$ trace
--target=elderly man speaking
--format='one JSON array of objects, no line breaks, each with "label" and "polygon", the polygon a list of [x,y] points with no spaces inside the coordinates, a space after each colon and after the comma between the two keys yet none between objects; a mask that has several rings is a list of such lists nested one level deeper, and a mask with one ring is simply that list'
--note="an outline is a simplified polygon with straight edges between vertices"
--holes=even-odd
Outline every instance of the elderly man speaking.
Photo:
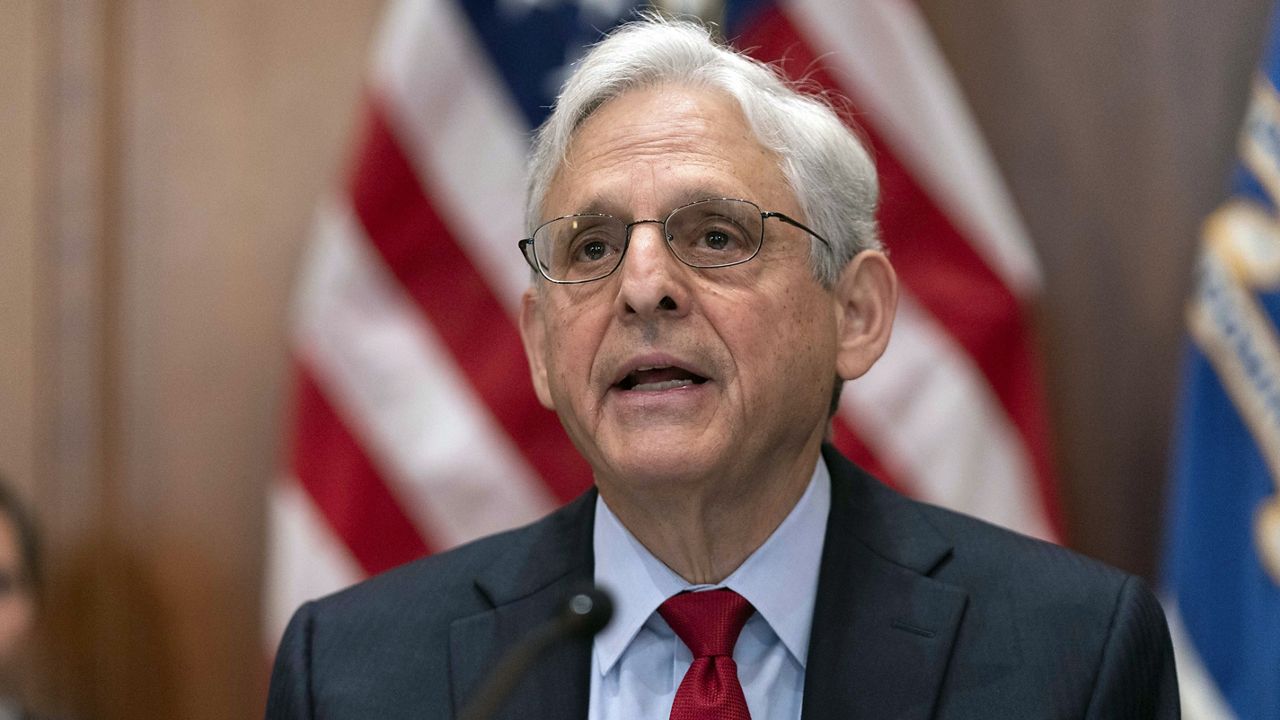
[{"label": "elderly man speaking", "polygon": [[612,593],[616,607],[612,620],[593,640],[552,642],[496,709],[499,717],[530,719],[1147,718],[1178,716],[1177,692],[1168,633],[1158,604],[1137,579],[1064,550],[896,495],[824,444],[840,388],[869,371],[889,342],[897,294],[896,277],[876,234],[877,180],[869,154],[826,103],[793,90],[771,69],[715,44],[699,25],[649,19],[625,25],[579,63],[535,141],[530,168],[526,238],[518,244],[534,274],[519,321],[537,395],[557,416],[594,471],[595,489],[540,522],[411,564],[299,609],[284,636],[271,683],[268,718],[451,718],[480,701],[500,659],[555,614],[574,588],[594,582]]}]

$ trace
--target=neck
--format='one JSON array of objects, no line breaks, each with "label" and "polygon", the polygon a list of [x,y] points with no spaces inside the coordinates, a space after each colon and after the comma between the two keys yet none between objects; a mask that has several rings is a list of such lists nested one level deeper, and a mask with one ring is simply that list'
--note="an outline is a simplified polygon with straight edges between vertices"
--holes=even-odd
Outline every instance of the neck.
[{"label": "neck", "polygon": [[715,584],[724,580],[761,546],[794,508],[807,487],[820,454],[820,437],[789,463],[746,475],[691,478],[678,483],[665,484],[668,489],[641,488],[639,492],[626,484],[597,480],[601,496],[619,520],[654,556],[691,584]]}]

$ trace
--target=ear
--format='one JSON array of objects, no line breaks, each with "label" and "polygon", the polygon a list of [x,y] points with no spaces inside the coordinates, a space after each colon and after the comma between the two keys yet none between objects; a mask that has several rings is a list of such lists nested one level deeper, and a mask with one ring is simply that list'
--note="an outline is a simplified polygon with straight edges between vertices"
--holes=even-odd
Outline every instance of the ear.
[{"label": "ear", "polygon": [[531,287],[525,291],[522,300],[520,318],[520,332],[530,370],[535,391],[541,404],[548,409],[554,410],[554,403],[550,392],[546,362],[546,333],[539,302],[539,288]]},{"label": "ear", "polygon": [[889,341],[897,303],[898,285],[896,274],[884,253],[874,250],[861,251],[843,270],[834,289],[837,304],[836,313],[838,334],[836,374],[843,380],[852,380],[866,373],[883,353]]}]

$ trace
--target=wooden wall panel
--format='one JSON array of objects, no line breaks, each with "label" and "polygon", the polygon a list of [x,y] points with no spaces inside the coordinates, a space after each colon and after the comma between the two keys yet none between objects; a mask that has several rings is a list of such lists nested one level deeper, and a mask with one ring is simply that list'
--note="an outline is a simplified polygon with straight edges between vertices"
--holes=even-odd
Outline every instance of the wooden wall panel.
[{"label": "wooden wall panel", "polygon": [[1045,272],[1045,289],[1039,313],[1070,538],[1075,547],[1127,569],[1149,575],[1155,570],[1183,331],[1182,312],[1189,287],[1200,222],[1225,193],[1235,137],[1272,2],[1268,0],[1151,0],[1127,4],[1098,0],[1050,4],[989,0],[978,14],[968,4],[926,0],[922,4],[970,102],[1028,224]]},{"label": "wooden wall panel", "polygon": [[334,180],[348,144],[376,3],[307,3],[201,2],[195,10],[158,3],[134,3],[127,16],[130,52],[125,62],[125,154],[119,177],[125,192],[122,224],[121,423],[126,433],[119,533],[122,550],[149,584],[136,606],[136,620],[156,612],[164,655],[174,658],[166,684],[183,691],[171,701],[174,718],[248,717],[261,703],[263,645],[259,633],[264,488],[279,466],[281,404],[287,395],[285,333],[290,284],[317,196]]},{"label": "wooden wall panel", "polygon": [[113,717],[248,717],[259,711],[265,671],[259,625],[265,484],[279,468],[281,407],[288,393],[285,336],[290,285],[317,197],[335,180],[349,144],[377,2],[275,3],[210,1],[184,4],[132,2],[122,18],[128,51],[122,59],[121,187],[119,345],[122,485],[114,530],[124,568],[133,576],[127,614],[131,625],[156,628],[135,651],[139,666],[151,657],[168,658],[159,686],[172,694]]},{"label": "wooden wall panel", "polygon": [[133,2],[0,4],[2,214],[0,401],[0,465],[31,488],[49,548],[45,647],[38,705],[79,718],[228,718],[260,715],[267,668],[259,621],[265,484],[277,471],[285,381],[287,297],[317,198],[338,176],[352,131],[379,2],[265,3],[201,1],[181,3]]},{"label": "wooden wall panel", "polygon": [[41,402],[37,355],[39,309],[37,291],[42,234],[40,220],[41,144],[41,87],[48,68],[43,49],[44,16],[35,1],[0,3],[0,86],[0,477],[30,502],[37,490],[39,447],[38,419]]},{"label": "wooden wall panel", "polygon": [[47,121],[41,129],[44,160],[40,169],[41,240],[37,273],[38,326],[36,347],[41,404],[35,501],[44,532],[46,586],[44,613],[48,632],[45,692],[55,708],[83,707],[93,689],[105,685],[112,638],[106,633],[117,617],[101,549],[108,543],[103,519],[109,516],[113,457],[110,450],[107,345],[112,335],[107,327],[111,264],[109,215],[113,185],[108,181],[113,70],[110,14],[105,3],[90,1],[75,3],[40,3],[47,29],[42,51],[50,64],[41,82],[39,102]]},{"label": "wooden wall panel", "polygon": [[0,474],[29,497],[34,490],[36,453],[35,415],[36,407],[36,267],[39,235],[37,194],[39,163],[39,90],[43,70],[40,37],[40,16],[35,2],[0,3],[0,85]]}]

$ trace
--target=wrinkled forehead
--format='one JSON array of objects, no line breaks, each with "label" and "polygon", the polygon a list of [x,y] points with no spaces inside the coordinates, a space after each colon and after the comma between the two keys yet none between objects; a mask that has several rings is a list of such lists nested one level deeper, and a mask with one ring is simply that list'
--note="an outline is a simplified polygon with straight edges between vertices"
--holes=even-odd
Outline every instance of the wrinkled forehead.
[{"label": "wrinkled forehead", "polygon": [[721,89],[666,83],[632,88],[599,105],[573,131],[564,158],[554,173],[542,203],[542,220],[577,212],[618,212],[621,208],[606,205],[626,205],[640,213],[636,204],[654,205],[650,213],[707,197],[739,197],[759,202],[793,205],[780,158],[759,141],[736,98]]}]

